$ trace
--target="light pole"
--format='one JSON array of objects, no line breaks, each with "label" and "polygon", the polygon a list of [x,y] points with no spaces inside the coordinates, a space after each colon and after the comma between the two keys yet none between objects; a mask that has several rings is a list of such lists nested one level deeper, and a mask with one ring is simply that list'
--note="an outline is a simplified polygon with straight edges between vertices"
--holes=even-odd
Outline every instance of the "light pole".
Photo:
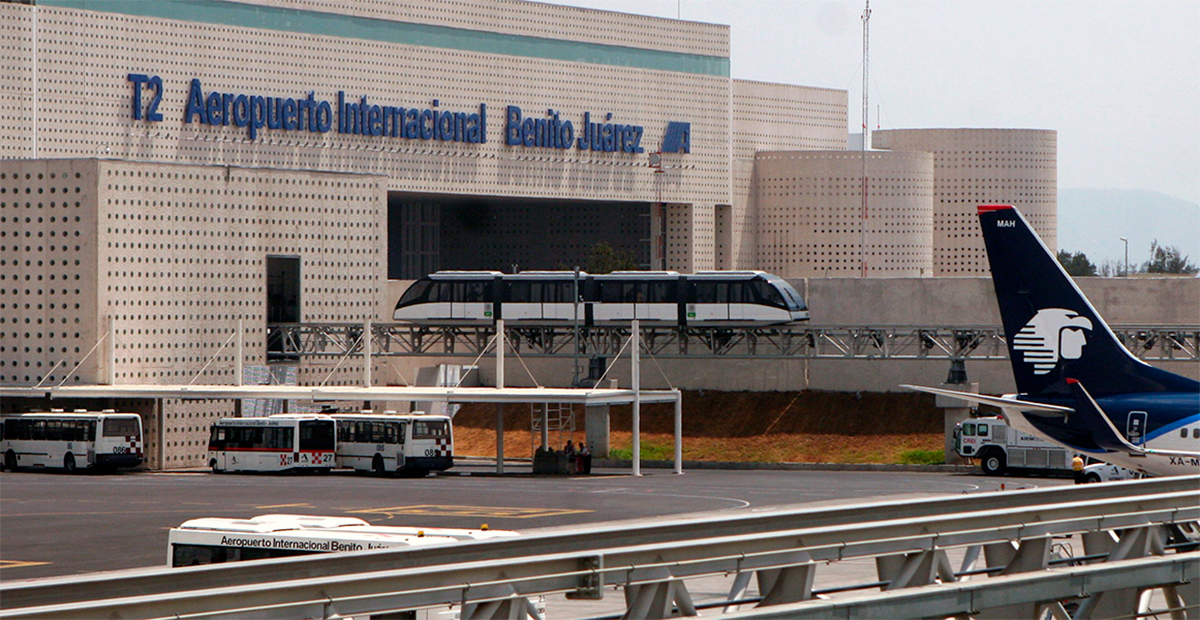
[{"label": "light pole", "polygon": [[1125,237],[1118,237],[1124,244],[1124,271],[1122,275],[1127,278],[1128,274],[1128,239]]}]

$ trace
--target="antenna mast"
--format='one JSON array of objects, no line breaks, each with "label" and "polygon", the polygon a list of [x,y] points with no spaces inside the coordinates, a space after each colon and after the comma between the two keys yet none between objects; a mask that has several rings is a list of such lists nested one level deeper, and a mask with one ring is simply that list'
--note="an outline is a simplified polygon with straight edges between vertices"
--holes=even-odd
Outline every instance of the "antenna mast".
[{"label": "antenna mast", "polygon": [[861,196],[862,200],[860,234],[860,249],[861,277],[866,277],[868,272],[866,255],[865,236],[868,219],[868,187],[867,164],[867,151],[870,147],[869,122],[869,23],[871,12],[869,5],[869,0],[866,0],[865,10],[862,14],[863,28],[863,80],[862,103],[862,138],[861,142],[862,152],[862,185]]}]

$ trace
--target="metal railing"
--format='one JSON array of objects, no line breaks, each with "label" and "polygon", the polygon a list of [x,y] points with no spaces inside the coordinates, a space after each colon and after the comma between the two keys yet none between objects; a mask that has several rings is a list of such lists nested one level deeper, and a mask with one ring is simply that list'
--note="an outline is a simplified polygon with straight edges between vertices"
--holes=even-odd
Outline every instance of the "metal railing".
[{"label": "metal railing", "polygon": [[[683,580],[710,575],[757,575],[764,594],[758,608],[767,614],[774,605],[809,604],[813,574],[822,564],[853,558],[875,558],[891,589],[955,582],[944,555],[948,548],[986,549],[989,566],[1005,574],[1045,572],[1055,537],[1079,535],[1084,544],[1113,562],[1167,554],[1160,528],[1200,520],[1200,475],[1049,489],[901,500],[819,508],[783,508],[756,513],[726,513],[528,533],[520,538],[415,549],[378,551],[208,566],[88,575],[0,584],[0,616],[15,618],[335,617],[460,604],[463,617],[506,617],[533,595],[566,592],[569,598],[601,598],[606,585],[624,587],[630,617],[667,617],[674,609],[691,616],[694,611]],[[1093,593],[1119,588],[1159,586],[1169,589],[1193,579],[1200,552],[1170,554],[1169,579],[1152,570],[1154,583],[1105,585],[1106,572],[1085,573],[1090,565],[1052,569],[1070,572],[1078,587]],[[1021,603],[1054,601],[1059,592],[1048,585],[1044,590],[1029,585]],[[969,586],[987,588],[988,579]]]}]

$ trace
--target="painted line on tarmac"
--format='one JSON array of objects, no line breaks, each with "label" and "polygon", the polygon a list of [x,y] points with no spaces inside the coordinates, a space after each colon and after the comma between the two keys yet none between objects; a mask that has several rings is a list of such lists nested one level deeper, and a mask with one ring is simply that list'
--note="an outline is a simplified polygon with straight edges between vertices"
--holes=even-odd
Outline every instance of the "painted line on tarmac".
[{"label": "painted line on tarmac", "polygon": [[286,508],[301,507],[310,508],[314,507],[309,503],[294,503],[290,504],[270,505],[255,506],[256,509],[263,509]]},{"label": "painted line on tarmac", "polygon": [[50,562],[24,561],[4,560],[0,560],[0,569],[13,568],[20,568],[50,564]]},{"label": "painted line on tarmac", "polygon": [[545,508],[530,508],[456,505],[415,505],[386,508],[369,509],[350,511],[356,514],[383,514],[391,518],[402,515],[475,517],[525,519],[596,512],[591,510]]}]

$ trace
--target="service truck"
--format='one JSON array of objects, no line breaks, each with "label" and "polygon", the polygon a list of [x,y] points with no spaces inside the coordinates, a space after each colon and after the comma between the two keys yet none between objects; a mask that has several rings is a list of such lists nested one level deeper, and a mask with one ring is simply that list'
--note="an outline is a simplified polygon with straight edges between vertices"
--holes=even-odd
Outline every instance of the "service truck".
[{"label": "service truck", "polygon": [[984,474],[999,475],[1010,469],[1064,470],[1070,472],[1073,453],[1067,449],[1032,435],[1020,432],[1010,426],[999,416],[972,418],[958,424],[954,432],[954,449],[961,457],[978,459]]}]

